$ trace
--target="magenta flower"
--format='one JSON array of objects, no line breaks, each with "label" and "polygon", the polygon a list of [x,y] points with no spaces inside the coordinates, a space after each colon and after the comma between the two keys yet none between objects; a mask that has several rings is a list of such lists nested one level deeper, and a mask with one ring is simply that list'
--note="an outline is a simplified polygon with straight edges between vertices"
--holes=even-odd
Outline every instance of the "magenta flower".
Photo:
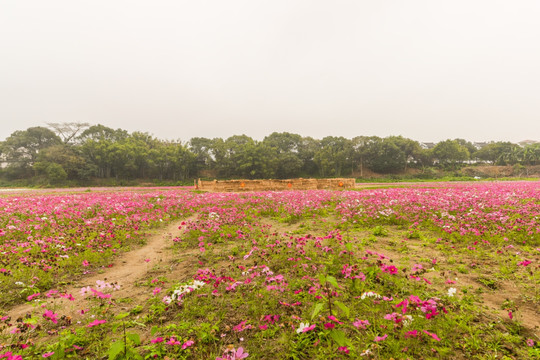
[{"label": "magenta flower", "polygon": [[424,333],[430,336],[437,341],[441,341],[441,340],[435,333],[431,333],[425,330],[423,330]]},{"label": "magenta flower", "polygon": [[53,352],[46,352],[48,353],[44,353],[42,356],[43,358],[47,358],[53,355],[55,353]]},{"label": "magenta flower", "polygon": [[56,314],[49,310],[48,310],[41,316],[48,319],[55,324],[57,324],[58,323],[57,318],[58,314]]},{"label": "magenta flower", "polygon": [[37,297],[41,295],[39,292],[37,293],[33,293],[35,294],[30,295],[27,297],[27,301],[30,301]]},{"label": "magenta flower", "polygon": [[419,330],[414,330],[406,332],[404,336],[406,338],[417,337],[421,334],[417,331]]},{"label": "magenta flower", "polygon": [[182,343],[174,338],[176,337],[171,337],[166,343],[168,345],[179,345]]},{"label": "magenta flower", "polygon": [[302,331],[303,333],[304,331],[304,333],[315,329],[317,327],[315,326],[317,325],[313,324],[309,326],[304,328]]},{"label": "magenta flower", "polygon": [[97,326],[108,322],[105,320],[96,320],[92,322],[87,325],[87,327],[92,327]]},{"label": "magenta flower", "polygon": [[60,297],[68,299],[70,301],[74,301],[75,299],[72,294],[64,293],[59,295]]},{"label": "magenta flower", "polygon": [[376,342],[384,341],[388,336],[388,334],[386,334],[382,336],[376,336],[374,340]]}]

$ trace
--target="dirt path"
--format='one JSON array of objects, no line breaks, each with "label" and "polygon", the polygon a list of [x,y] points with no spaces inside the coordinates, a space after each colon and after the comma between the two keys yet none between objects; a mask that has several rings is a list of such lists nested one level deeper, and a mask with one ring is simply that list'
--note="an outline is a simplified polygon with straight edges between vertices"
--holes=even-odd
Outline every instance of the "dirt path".
[{"label": "dirt path", "polygon": [[[113,291],[113,298],[128,298],[133,301],[147,294],[148,290],[136,286],[136,282],[143,277],[157,265],[161,267],[172,267],[173,253],[169,248],[172,244],[172,238],[180,234],[179,227],[183,221],[187,221],[191,218],[176,221],[163,228],[151,231],[146,235],[147,244],[134,250],[122,254],[115,258],[112,267],[99,270],[76,281],[68,287],[56,290],[74,295],[75,300],[71,301],[64,298],[50,298],[40,306],[75,319],[82,309],[88,309],[91,301],[81,295],[81,288],[88,286],[95,287],[98,280],[120,284],[120,290]],[[13,322],[36,310],[35,302],[18,305],[9,310],[8,314]],[[40,308],[38,312],[44,312]]]}]

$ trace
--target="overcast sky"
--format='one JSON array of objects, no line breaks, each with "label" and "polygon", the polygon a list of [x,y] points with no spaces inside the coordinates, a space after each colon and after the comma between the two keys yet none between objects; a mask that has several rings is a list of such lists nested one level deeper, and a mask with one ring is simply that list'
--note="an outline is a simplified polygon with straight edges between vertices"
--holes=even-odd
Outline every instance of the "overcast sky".
[{"label": "overcast sky", "polygon": [[242,133],[260,139],[274,131],[285,131],[318,138],[330,135],[351,138],[358,135],[400,135],[420,141],[436,141],[458,137],[475,141],[540,139],[540,0],[408,0],[392,1],[376,0],[327,1],[313,0],[219,0],[215,1],[193,0],[92,0],[4,0],[0,4],[0,139],[5,139],[14,131],[51,122],[86,122],[134,131],[148,132],[159,138],[188,140],[196,136],[224,138]]}]

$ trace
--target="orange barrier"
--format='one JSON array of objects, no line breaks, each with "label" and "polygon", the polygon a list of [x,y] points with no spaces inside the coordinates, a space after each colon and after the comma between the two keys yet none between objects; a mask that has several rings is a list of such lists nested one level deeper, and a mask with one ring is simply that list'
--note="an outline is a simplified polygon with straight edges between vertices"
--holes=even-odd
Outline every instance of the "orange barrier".
[{"label": "orange barrier", "polygon": [[335,190],[353,188],[355,187],[355,178],[312,179],[308,179],[298,178],[294,179],[277,180],[273,179],[251,180],[221,180],[205,181],[198,179],[195,183],[196,189],[204,191],[217,192],[230,192],[253,191],[260,191],[271,190],[275,191],[282,190],[304,190],[327,189]]}]

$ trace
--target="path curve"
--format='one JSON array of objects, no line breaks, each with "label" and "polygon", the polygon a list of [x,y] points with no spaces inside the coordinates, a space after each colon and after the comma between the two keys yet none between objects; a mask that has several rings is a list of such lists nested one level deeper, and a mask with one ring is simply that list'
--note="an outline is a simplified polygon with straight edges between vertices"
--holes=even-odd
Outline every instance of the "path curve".
[{"label": "path curve", "polygon": [[[75,300],[71,302],[64,298],[50,298],[41,306],[51,310],[60,309],[59,313],[73,318],[83,309],[89,308],[90,302],[80,294],[81,288],[88,286],[95,287],[97,280],[120,284],[120,290],[113,292],[113,298],[130,296],[137,280],[141,278],[157,264],[168,264],[173,258],[172,251],[167,249],[172,243],[173,236],[180,234],[179,227],[182,223],[191,220],[194,216],[184,219],[175,221],[163,228],[150,230],[146,237],[146,245],[121,254],[113,259],[113,266],[109,268],[104,268],[102,272],[97,271],[74,281],[74,283],[65,288],[61,289],[62,293],[72,294]],[[11,317],[13,323],[16,319],[21,318],[35,309],[35,304],[28,302],[12,307],[6,314]]]}]

